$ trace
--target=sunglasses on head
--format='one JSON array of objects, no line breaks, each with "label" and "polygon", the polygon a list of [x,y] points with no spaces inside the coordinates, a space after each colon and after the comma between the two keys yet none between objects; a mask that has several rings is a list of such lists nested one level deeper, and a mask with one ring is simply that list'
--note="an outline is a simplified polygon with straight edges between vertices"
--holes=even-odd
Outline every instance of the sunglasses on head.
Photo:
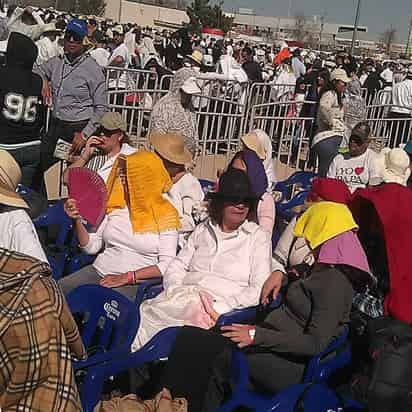
[{"label": "sunglasses on head", "polygon": [[83,41],[83,37],[77,33],[76,33],[72,31],[66,31],[64,38],[64,39],[68,41],[72,41],[78,43],[82,43]]}]

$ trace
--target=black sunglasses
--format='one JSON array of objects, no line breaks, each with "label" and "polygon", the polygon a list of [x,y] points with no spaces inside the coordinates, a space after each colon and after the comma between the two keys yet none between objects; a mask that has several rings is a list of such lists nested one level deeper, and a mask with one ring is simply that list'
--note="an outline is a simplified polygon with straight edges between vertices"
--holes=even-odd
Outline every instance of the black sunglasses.
[{"label": "black sunglasses", "polygon": [[249,198],[235,197],[227,197],[229,198],[225,199],[225,202],[230,204],[233,205],[238,205],[242,204],[248,207],[252,206],[253,200]]},{"label": "black sunglasses", "polygon": [[72,31],[66,31],[65,34],[64,39],[68,41],[73,41],[77,43],[82,43],[83,41],[83,37],[77,33],[76,33]]},{"label": "black sunglasses", "polygon": [[101,127],[97,129],[96,134],[98,136],[105,136],[110,137],[120,132],[120,129],[110,130],[106,129],[102,127]]}]

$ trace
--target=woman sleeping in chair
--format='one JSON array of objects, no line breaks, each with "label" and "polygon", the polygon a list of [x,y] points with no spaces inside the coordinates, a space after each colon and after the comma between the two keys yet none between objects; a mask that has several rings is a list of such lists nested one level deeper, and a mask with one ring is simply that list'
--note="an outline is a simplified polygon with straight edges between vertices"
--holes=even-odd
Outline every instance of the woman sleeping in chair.
[{"label": "woman sleeping in chair", "polygon": [[[301,382],[307,362],[312,357],[322,352],[332,340],[343,332],[345,323],[349,321],[354,291],[363,289],[372,280],[366,256],[355,232],[357,226],[347,206],[330,202],[321,202],[313,205],[299,218],[294,231],[295,236],[305,238],[313,252],[315,259],[314,266],[295,271],[289,278],[289,284],[284,294],[284,303],[278,308],[269,313],[264,320],[256,325],[238,325],[223,326],[221,331],[205,331],[191,327],[183,327],[177,337],[161,382],[162,386],[170,389],[173,396],[184,396],[189,402],[189,411],[213,411],[222,402],[230,375],[231,352],[236,346],[246,350],[252,386],[273,395],[290,385]],[[213,317],[213,309],[209,308]]]},{"label": "woman sleeping in chair", "polygon": [[133,352],[137,350],[163,329],[174,326],[192,325],[207,329],[214,325],[219,316],[234,309],[257,305],[263,284],[270,274],[271,264],[271,242],[269,234],[255,223],[257,197],[253,194],[247,174],[240,170],[232,169],[221,176],[218,192],[211,194],[209,209],[210,219],[196,227],[185,246],[169,266],[164,276],[164,291],[154,299],[144,302],[141,307],[141,324],[132,347]]}]

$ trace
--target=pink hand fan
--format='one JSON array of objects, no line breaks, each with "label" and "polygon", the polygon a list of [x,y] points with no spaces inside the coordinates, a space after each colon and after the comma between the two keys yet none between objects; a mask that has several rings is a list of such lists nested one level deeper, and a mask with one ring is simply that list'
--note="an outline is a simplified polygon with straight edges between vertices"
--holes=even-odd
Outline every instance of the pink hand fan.
[{"label": "pink hand fan", "polygon": [[86,168],[72,168],[68,170],[68,185],[69,197],[75,200],[80,214],[87,222],[95,227],[98,226],[105,216],[108,195],[106,185],[103,179],[96,173]]}]

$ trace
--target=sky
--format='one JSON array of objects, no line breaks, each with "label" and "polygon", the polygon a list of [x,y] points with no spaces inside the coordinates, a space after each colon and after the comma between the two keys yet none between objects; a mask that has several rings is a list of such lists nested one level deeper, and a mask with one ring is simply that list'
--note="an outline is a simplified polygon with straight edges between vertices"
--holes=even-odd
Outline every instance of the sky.
[{"label": "sky", "polygon": [[[289,2],[292,2],[292,14],[299,12],[303,12],[306,16],[321,15],[325,13],[327,22],[345,24],[353,24],[356,10],[357,0],[252,0],[225,0],[223,8],[229,12],[236,12],[239,7],[250,8],[254,8],[256,15],[277,16],[287,16],[289,7]],[[412,17],[412,0],[361,0],[360,25],[364,25],[368,26],[368,30],[372,37],[378,38],[380,34],[393,25],[398,31],[397,41],[402,42],[406,42],[408,35],[410,22]]]}]

